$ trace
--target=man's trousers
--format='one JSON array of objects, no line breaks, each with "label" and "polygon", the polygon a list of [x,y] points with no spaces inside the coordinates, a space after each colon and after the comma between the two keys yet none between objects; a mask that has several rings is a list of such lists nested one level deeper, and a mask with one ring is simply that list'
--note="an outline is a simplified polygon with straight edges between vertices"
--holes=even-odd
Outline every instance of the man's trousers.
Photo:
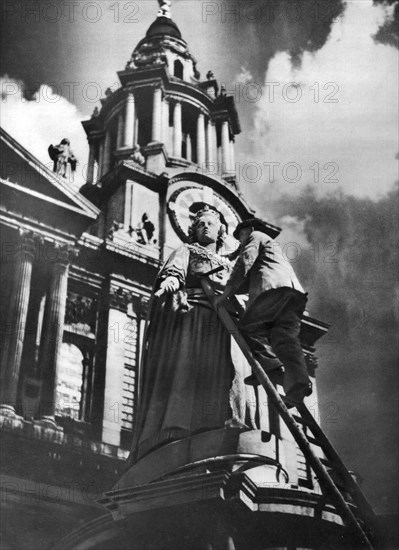
[{"label": "man's trousers", "polygon": [[307,370],[306,364],[299,337],[302,316],[307,300],[306,295],[288,287],[282,287],[277,289],[272,289],[261,294],[250,304],[240,322],[239,327],[255,355],[261,363],[267,364],[271,360],[270,346],[278,359],[283,365],[285,370],[284,377],[284,390],[287,395],[294,386],[307,386],[310,382]]}]

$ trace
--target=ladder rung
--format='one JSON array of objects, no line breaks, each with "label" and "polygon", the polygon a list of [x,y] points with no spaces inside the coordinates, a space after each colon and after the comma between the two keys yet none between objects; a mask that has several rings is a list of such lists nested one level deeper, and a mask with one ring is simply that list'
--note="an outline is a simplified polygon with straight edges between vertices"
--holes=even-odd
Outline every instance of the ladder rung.
[{"label": "ladder rung", "polygon": [[309,442],[312,444],[320,447],[323,448],[323,446],[321,442],[317,439],[306,434],[306,436]]},{"label": "ladder rung", "polygon": [[296,422],[305,426],[311,426],[310,422],[301,416],[292,414],[292,416]]},{"label": "ladder rung", "polygon": [[327,468],[334,469],[336,466],[333,462],[325,458],[321,457],[320,460],[323,464],[323,465],[327,467]]}]

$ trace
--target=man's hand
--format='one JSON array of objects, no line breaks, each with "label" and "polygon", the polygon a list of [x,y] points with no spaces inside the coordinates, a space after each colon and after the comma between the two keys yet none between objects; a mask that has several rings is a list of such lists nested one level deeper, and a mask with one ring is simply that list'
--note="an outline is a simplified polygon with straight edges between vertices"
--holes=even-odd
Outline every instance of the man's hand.
[{"label": "man's hand", "polygon": [[172,293],[178,290],[180,285],[179,281],[176,277],[172,276],[168,276],[160,285],[160,289],[155,293],[155,296],[160,297],[162,294],[167,293]]}]

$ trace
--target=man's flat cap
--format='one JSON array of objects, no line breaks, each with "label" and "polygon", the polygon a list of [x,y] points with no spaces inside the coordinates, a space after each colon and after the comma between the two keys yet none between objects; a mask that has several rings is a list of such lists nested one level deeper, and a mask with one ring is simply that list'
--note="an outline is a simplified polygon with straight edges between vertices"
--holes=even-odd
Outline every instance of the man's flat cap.
[{"label": "man's flat cap", "polygon": [[239,223],[233,233],[234,238],[238,239],[240,230],[244,228],[251,227],[256,231],[262,232],[273,238],[277,237],[281,231],[281,228],[270,224],[258,218],[253,217],[245,220]]}]

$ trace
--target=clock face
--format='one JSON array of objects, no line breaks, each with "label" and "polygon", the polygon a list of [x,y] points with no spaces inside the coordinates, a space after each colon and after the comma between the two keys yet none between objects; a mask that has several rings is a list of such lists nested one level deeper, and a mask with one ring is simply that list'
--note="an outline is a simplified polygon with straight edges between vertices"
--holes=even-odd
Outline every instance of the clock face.
[{"label": "clock face", "polygon": [[226,249],[230,248],[234,249],[236,246],[236,240],[231,236],[234,230],[240,220],[235,212],[229,204],[209,187],[201,186],[195,186],[191,184],[185,187],[181,187],[172,194],[168,202],[168,213],[172,224],[176,232],[183,242],[188,242],[188,230],[196,213],[207,205],[219,212],[222,221],[225,225],[227,230]]}]

